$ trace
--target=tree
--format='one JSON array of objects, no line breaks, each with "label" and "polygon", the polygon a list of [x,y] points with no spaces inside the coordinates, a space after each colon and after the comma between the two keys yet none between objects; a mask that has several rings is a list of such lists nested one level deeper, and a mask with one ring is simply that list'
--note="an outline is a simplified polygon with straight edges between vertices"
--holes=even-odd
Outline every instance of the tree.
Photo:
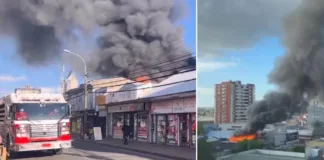
[{"label": "tree", "polygon": [[318,128],[323,127],[323,122],[317,120],[313,122],[312,125],[314,128]]},{"label": "tree", "polygon": [[203,122],[199,122],[198,120],[198,130],[197,128],[198,132],[198,135],[204,135],[205,134],[204,131],[205,133],[204,129],[203,124],[204,126]]},{"label": "tree", "polygon": [[212,150],[213,144],[212,142],[206,142],[207,138],[200,138],[198,141],[198,146],[197,144],[198,150],[198,160],[214,160],[213,154]]}]

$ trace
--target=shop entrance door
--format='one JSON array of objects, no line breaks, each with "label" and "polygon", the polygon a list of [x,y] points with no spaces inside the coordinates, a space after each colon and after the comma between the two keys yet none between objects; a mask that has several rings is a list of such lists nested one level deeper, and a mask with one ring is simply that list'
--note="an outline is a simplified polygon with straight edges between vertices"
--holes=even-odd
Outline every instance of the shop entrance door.
[{"label": "shop entrance door", "polygon": [[166,115],[157,115],[156,124],[157,124],[156,133],[156,140],[157,140],[156,142],[161,144],[165,144],[166,142],[166,134],[167,122]]},{"label": "shop entrance door", "polygon": [[125,113],[125,124],[127,124],[130,128],[131,132],[129,137],[130,139],[134,139],[134,123],[135,123],[134,119],[135,113]]},{"label": "shop entrance door", "polygon": [[179,114],[179,126],[180,142],[180,146],[188,146],[188,114]]},{"label": "shop entrance door", "polygon": [[177,121],[177,116],[176,114],[172,114],[167,116],[168,117],[167,126],[167,144],[172,145],[177,145],[178,143],[178,132],[177,125],[178,119]]}]

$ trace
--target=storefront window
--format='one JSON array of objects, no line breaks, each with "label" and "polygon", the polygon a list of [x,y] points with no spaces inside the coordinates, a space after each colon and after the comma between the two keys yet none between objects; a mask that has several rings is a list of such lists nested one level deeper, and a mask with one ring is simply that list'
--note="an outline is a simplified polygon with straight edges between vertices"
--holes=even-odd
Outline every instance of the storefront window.
[{"label": "storefront window", "polygon": [[114,114],[113,117],[113,137],[116,138],[122,138],[123,136],[122,128],[124,123],[124,114]]},{"label": "storefront window", "polygon": [[71,120],[71,131],[72,133],[76,133],[77,129],[77,124],[76,120]]},{"label": "storefront window", "polygon": [[168,123],[167,138],[167,143],[169,144],[176,145],[177,143],[177,131],[176,127],[177,121],[176,115],[168,115]]},{"label": "storefront window", "polygon": [[137,139],[141,141],[147,141],[148,137],[148,119],[147,115],[143,115],[139,114],[138,117],[138,119],[137,124],[138,122],[137,128],[138,126],[137,131]]},{"label": "storefront window", "polygon": [[192,136],[191,134],[192,138],[192,146],[195,146],[196,144],[196,114],[192,114],[191,122],[192,124],[191,123],[192,126],[191,128],[192,132]]},{"label": "storefront window", "polygon": [[188,132],[189,134],[188,125],[188,114],[179,114],[179,123],[180,121],[179,125],[180,143],[181,146],[187,146],[188,144]]},{"label": "storefront window", "polygon": [[77,133],[81,133],[81,130],[82,118],[78,118],[76,122],[77,126],[76,124],[76,131]]},{"label": "storefront window", "polygon": [[157,142],[160,143],[166,143],[166,138],[165,140],[166,136],[166,116],[162,115],[158,115],[157,118]]}]

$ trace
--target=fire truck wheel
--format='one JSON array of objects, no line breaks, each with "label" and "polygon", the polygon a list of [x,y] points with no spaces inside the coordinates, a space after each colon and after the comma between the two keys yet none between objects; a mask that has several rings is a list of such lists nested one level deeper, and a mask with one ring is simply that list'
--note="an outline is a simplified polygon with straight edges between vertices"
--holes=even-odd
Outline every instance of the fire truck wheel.
[{"label": "fire truck wheel", "polygon": [[54,150],[53,153],[55,155],[61,155],[63,153],[63,149],[56,149],[58,150]]},{"label": "fire truck wheel", "polygon": [[8,145],[6,145],[7,149],[7,159],[14,159],[19,157],[18,154],[18,152],[13,152],[15,151],[10,150],[10,141],[8,136],[6,144]]},{"label": "fire truck wheel", "polygon": [[13,151],[9,151],[8,149],[9,152],[7,158],[7,159],[11,160],[9,159],[14,159],[19,158],[18,153]]}]

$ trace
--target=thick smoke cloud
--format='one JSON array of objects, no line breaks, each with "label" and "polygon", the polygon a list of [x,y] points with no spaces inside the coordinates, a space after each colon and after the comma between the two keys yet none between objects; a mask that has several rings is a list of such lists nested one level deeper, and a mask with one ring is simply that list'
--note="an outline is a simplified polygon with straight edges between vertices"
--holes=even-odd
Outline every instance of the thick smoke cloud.
[{"label": "thick smoke cloud", "polygon": [[[183,16],[187,10],[184,1],[166,0],[9,0],[0,0],[0,34],[5,35],[13,36],[17,42],[18,48],[18,53],[27,64],[34,65],[46,65],[58,60],[62,57],[62,49],[65,47],[69,49],[68,45],[78,41],[90,39],[97,34],[96,46],[87,60],[90,72],[106,77],[120,75],[129,77],[131,71],[141,69],[146,69],[157,63],[167,61],[171,62],[175,57],[183,56],[185,52],[182,42],[182,34],[181,30],[174,26],[174,22]],[[157,68],[137,74],[147,74],[164,70],[166,68],[157,67]],[[168,65],[168,67],[178,68],[174,65]],[[180,65],[186,65],[188,62],[184,62]],[[94,43],[89,40],[88,43]]]},{"label": "thick smoke cloud", "polygon": [[268,36],[278,36],[280,33],[280,25],[282,17],[288,14],[299,4],[301,0],[238,0],[198,0],[198,42],[199,56],[219,56],[223,51],[234,49],[242,49],[251,47],[261,39]]},{"label": "thick smoke cloud", "polygon": [[277,122],[287,119],[291,114],[298,113],[305,111],[306,103],[315,98],[323,102],[324,102],[324,53],[323,42],[324,11],[324,0],[304,0],[299,7],[286,17],[284,18],[283,25],[284,32],[283,43],[286,48],[286,54],[278,60],[273,71],[269,75],[269,81],[274,84],[275,84],[281,89],[282,93],[272,92],[265,96],[263,100],[252,105],[249,110],[250,122],[249,128],[252,132],[258,130],[263,129],[266,124]]}]

